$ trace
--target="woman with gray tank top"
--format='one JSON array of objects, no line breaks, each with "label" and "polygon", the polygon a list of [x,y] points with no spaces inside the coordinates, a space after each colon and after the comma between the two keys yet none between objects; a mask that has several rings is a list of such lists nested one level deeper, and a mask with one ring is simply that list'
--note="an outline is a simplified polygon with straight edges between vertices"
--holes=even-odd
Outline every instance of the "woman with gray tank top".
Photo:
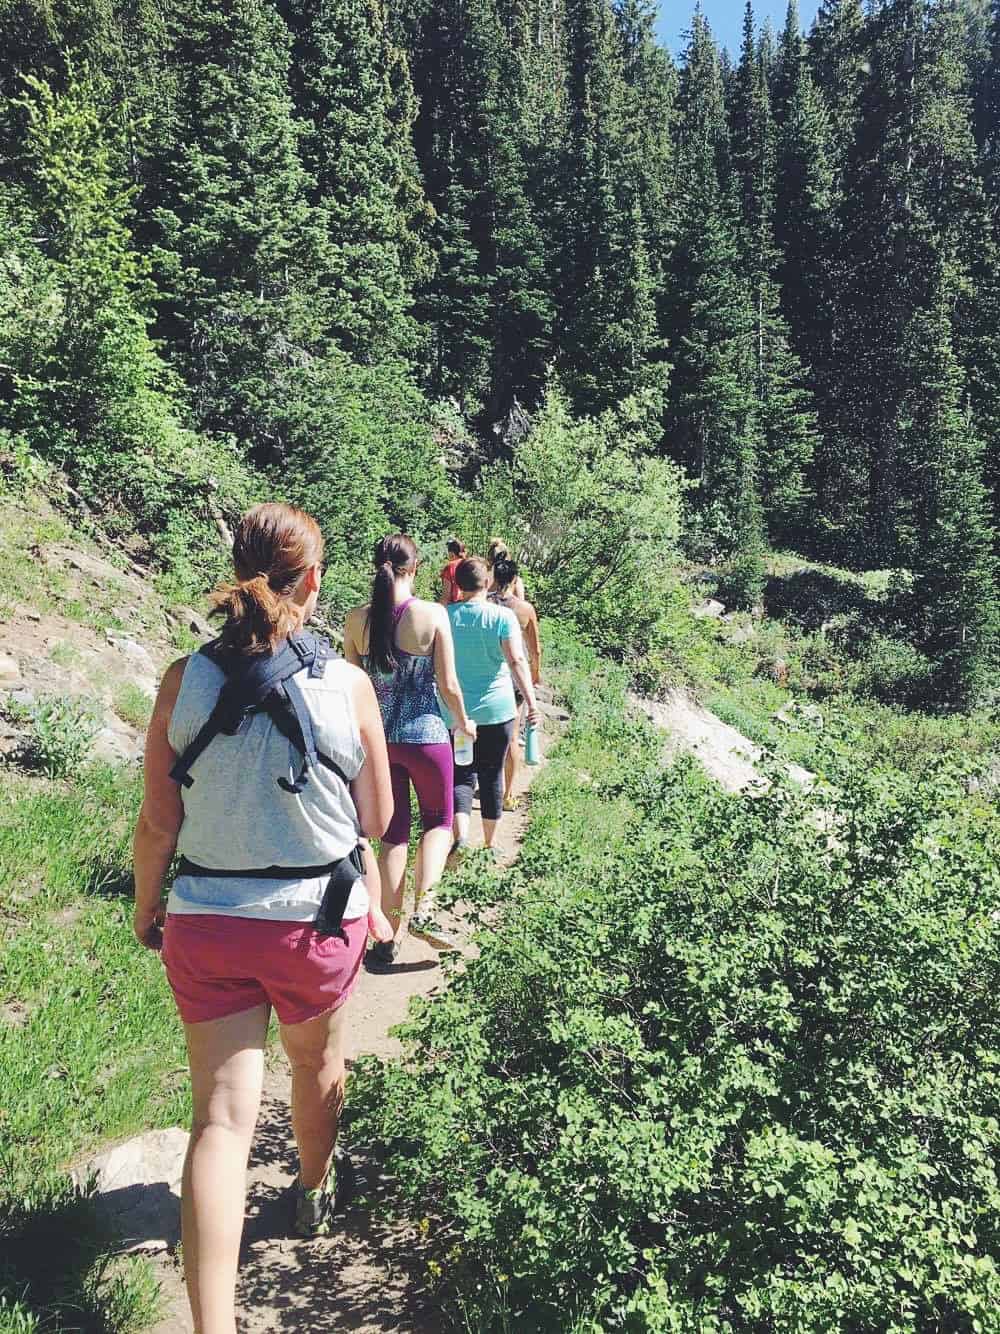
[{"label": "woman with gray tank top", "polygon": [[[225,620],[219,640],[167,669],[147,736],[144,799],[135,835],[135,933],[142,945],[160,950],[186,1033],[193,1094],[193,1123],[183,1175],[182,1218],[184,1267],[196,1334],[234,1334],[236,1274],[245,1203],[247,1158],[260,1103],[266,1034],[272,1004],[292,1070],[292,1123],[300,1162],[293,1194],[293,1230],[306,1237],[324,1235],[349,1186],[348,1163],[334,1152],[344,1088],[343,1010],[358,975],[369,929],[380,939],[392,934],[380,911],[377,867],[364,838],[381,836],[392,814],[391,784],[383,729],[374,690],[365,673],[341,660],[325,661],[325,643],[299,633],[314,609],[320,586],[324,542],[313,518],[287,505],[264,504],[245,514],[234,535],[235,582],[218,588],[213,601]],[[236,729],[213,733],[209,744],[195,754],[227,681],[282,661],[292,662],[286,693],[305,709],[296,732],[278,706],[249,709]],[[335,930],[318,915],[348,858],[357,869],[347,875]],[[183,855],[164,913],[161,890],[175,850]],[[322,764],[303,765],[306,731]],[[306,651],[315,650],[300,669],[287,650]]]}]

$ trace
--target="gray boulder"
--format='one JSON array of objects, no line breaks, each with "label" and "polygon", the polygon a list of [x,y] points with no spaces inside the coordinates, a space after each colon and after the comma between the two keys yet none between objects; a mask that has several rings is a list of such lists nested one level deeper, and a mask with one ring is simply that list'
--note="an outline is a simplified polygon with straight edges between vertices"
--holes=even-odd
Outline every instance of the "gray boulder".
[{"label": "gray boulder", "polygon": [[125,1250],[163,1250],[176,1244],[180,1234],[180,1192],[183,1164],[189,1136],[187,1132],[176,1128],[149,1131],[103,1151],[75,1168],[72,1175],[78,1186],[84,1188],[93,1183],[98,1211]]}]

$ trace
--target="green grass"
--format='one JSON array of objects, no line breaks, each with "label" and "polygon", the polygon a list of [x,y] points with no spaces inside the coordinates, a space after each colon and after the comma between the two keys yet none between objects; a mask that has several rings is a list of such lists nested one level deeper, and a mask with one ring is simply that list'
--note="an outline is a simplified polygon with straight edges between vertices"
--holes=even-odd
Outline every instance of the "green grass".
[{"label": "green grass", "polygon": [[[758,745],[807,768],[820,768],[829,743],[873,762],[917,774],[932,761],[949,756],[977,763],[988,762],[1000,753],[1000,722],[988,711],[964,715],[942,715],[906,704],[919,696],[922,662],[885,615],[886,598],[899,572],[880,570],[853,573],[782,551],[768,557],[768,602],[778,612],[756,620],[746,615],[691,622],[685,632],[683,615],[675,615],[678,627],[672,643],[681,678],[711,710]],[[776,712],[796,703],[813,703],[823,716],[821,728],[801,719],[789,725],[775,718]],[[697,602],[715,592],[715,571],[689,570],[689,600]],[[674,684],[678,678],[676,668],[661,679]]]},{"label": "green grass", "polygon": [[52,646],[49,652],[49,658],[56,666],[66,669],[74,669],[80,666],[84,660],[80,650],[70,644],[59,642]]},{"label": "green grass", "polygon": [[[0,925],[0,1129],[5,1154],[0,1164],[0,1255],[0,1291],[9,1299],[6,1314],[0,1308],[0,1330],[31,1329],[12,1302],[41,1317],[40,1329],[81,1328],[126,1333],[148,1322],[151,1297],[146,1269],[108,1267],[106,1247],[89,1205],[66,1185],[65,1166],[97,1144],[148,1128],[186,1122],[189,1104],[182,1035],[158,957],[138,946],[131,932],[130,834],[140,795],[139,779],[122,771],[92,769],[63,789],[34,780],[7,780],[0,805],[0,882],[7,886]],[[83,1323],[53,1323],[62,1310],[89,1314]],[[52,1269],[51,1256],[71,1252],[75,1258]]]},{"label": "green grass", "polygon": [[142,731],[147,727],[152,714],[153,702],[147,694],[132,682],[124,682],[115,691],[114,708],[120,718]]}]

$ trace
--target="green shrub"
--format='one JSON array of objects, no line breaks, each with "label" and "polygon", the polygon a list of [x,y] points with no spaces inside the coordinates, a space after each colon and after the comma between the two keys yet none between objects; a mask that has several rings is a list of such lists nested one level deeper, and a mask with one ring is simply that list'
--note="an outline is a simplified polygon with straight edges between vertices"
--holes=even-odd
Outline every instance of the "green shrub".
[{"label": "green shrub", "polygon": [[930,661],[914,646],[902,640],[886,634],[873,633],[859,652],[850,674],[851,689],[858,695],[868,696],[881,702],[917,705],[927,696],[932,668]]},{"label": "green shrub", "polygon": [[1000,1305],[998,1139],[1000,1112],[999,841],[996,813],[969,800],[963,771],[939,765],[911,778],[846,761],[831,747],[821,768],[828,778],[809,796],[776,783],[763,798],[727,798],[688,763],[657,772],[658,740],[622,716],[619,684],[594,671],[576,686],[572,730],[538,783],[521,867],[494,888],[504,915],[442,997],[422,1003],[404,1030],[408,1053],[402,1065],[365,1064],[356,1085],[357,1135],[394,1141],[401,1207],[427,1220],[445,1293],[474,1329],[709,1331],[993,1330]]},{"label": "green shrub", "polygon": [[530,593],[544,612],[572,622],[591,643],[617,660],[633,658],[669,644],[669,629],[659,638],[665,602],[670,599],[671,570],[680,537],[681,474],[672,463],[642,454],[634,405],[630,401],[597,419],[573,420],[563,391],[553,385],[528,434],[515,447],[511,463],[499,462],[486,469],[470,505],[464,536],[471,549],[483,551],[491,535],[501,535],[530,574]]},{"label": "green shrub", "polygon": [[60,778],[70,775],[86,763],[99,728],[99,723],[92,704],[73,696],[47,696],[38,701],[31,711],[31,732],[26,758],[29,765],[38,769],[50,778]]}]

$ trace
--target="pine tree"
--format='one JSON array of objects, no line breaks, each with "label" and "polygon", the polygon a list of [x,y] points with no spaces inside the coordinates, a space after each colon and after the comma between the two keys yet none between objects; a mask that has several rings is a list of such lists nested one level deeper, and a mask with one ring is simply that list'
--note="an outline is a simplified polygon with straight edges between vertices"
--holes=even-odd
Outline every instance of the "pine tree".
[{"label": "pine tree", "polygon": [[415,352],[419,333],[410,314],[413,281],[425,266],[422,234],[428,219],[412,148],[411,132],[415,111],[406,63],[388,36],[382,0],[284,0],[280,7],[295,37],[290,68],[296,109],[308,127],[301,140],[301,155],[310,177],[309,196],[321,213],[329,241],[323,277],[332,335],[354,358],[367,361]]},{"label": "pine tree", "polygon": [[[913,0],[892,0],[872,32],[871,69],[839,209],[835,341],[836,357],[829,397],[841,405],[841,436],[864,451],[862,464],[842,472],[844,494],[861,496],[857,476],[864,476],[863,526],[871,558],[889,564],[899,561],[896,516],[901,491],[897,431],[900,397],[908,388],[900,371],[902,342],[916,312],[928,308],[937,270],[954,259],[967,275],[984,262],[985,216],[977,184],[962,47],[965,37],[953,11],[945,7],[928,14]],[[968,340],[960,353],[967,363],[975,354]],[[960,326],[970,329],[976,321],[965,317]],[[956,298],[964,301],[962,284]]]},{"label": "pine tree", "polygon": [[774,114],[779,125],[783,125],[787,117],[792,100],[803,79],[806,56],[806,46],[802,31],[797,0],[788,0],[785,23],[779,41],[773,82],[772,95]]},{"label": "pine tree", "polygon": [[28,169],[21,187],[0,189],[0,234],[4,258],[0,266],[0,359],[4,385],[0,424],[59,466],[86,492],[130,509],[133,523],[141,527],[168,488],[161,471],[172,464],[179,437],[164,390],[170,383],[147,329],[150,292],[145,261],[136,251],[132,231],[132,198],[122,171],[123,151],[120,128],[104,114],[110,91],[104,78],[71,71],[62,92],[29,75],[24,84],[25,151]]},{"label": "pine tree", "polygon": [[665,423],[665,447],[699,485],[697,503],[718,549],[731,550],[737,510],[748,503],[748,478],[756,485],[757,407],[753,353],[753,311],[737,240],[737,201],[723,188],[731,179],[721,70],[714,40],[705,18],[696,10],[682,71],[675,188],[677,197],[676,239],[668,271],[667,333],[673,367]]},{"label": "pine tree", "polygon": [[563,200],[560,220],[564,238],[558,262],[562,301],[558,329],[557,367],[578,411],[597,413],[632,394],[650,390],[657,394],[662,386],[662,350],[656,321],[656,292],[650,262],[642,201],[632,163],[622,37],[606,0],[571,0],[567,7],[568,69],[568,137],[561,171]]},{"label": "pine tree", "polygon": [[1000,0],[993,0],[990,10],[982,66],[978,73],[975,90],[975,129],[985,185],[992,204],[995,226],[1000,237]]},{"label": "pine tree", "polygon": [[765,558],[766,544],[764,519],[756,475],[754,450],[750,446],[753,434],[748,430],[746,436],[748,443],[741,456],[737,499],[735,509],[733,557],[730,564],[729,581],[733,600],[737,606],[753,611],[762,608],[766,576]]},{"label": "pine tree", "polygon": [[[530,193],[523,61],[511,46],[494,0],[446,0],[419,15],[413,69],[422,112],[415,126],[417,150],[430,199],[438,215],[435,244],[439,252],[439,271],[421,289],[419,311],[431,324],[433,346],[431,384],[437,392],[450,392],[488,427],[504,417],[516,397],[534,403],[540,393],[551,348],[551,307],[545,246]],[[512,31],[523,30],[525,16],[506,13]]]},{"label": "pine tree", "polygon": [[775,129],[771,106],[767,59],[755,41],[753,11],[747,0],[741,54],[733,92],[732,121],[732,160],[739,184],[742,246],[753,311],[753,358],[760,450],[754,471],[771,536],[788,540],[801,519],[807,492],[805,476],[815,445],[815,418],[804,372],[790,344],[787,325],[779,309],[779,293],[775,275],[779,258],[774,239],[775,203]]},{"label": "pine tree", "polygon": [[822,0],[808,40],[808,57],[816,84],[825,101],[830,117],[832,162],[839,187],[852,148],[866,76],[865,69],[868,59],[863,15],[860,0]]},{"label": "pine tree", "polygon": [[622,44],[624,81],[623,116],[624,125],[623,178],[633,186],[633,196],[641,218],[641,234],[657,303],[662,305],[666,261],[671,243],[674,158],[673,136],[678,90],[677,71],[669,54],[655,39],[655,10],[649,0],[620,0],[615,11]]},{"label": "pine tree", "polygon": [[280,458],[283,449],[276,418],[288,372],[325,348],[328,322],[320,279],[327,263],[324,221],[307,198],[310,183],[298,157],[299,133],[287,90],[290,34],[265,0],[219,5],[208,0],[189,0],[170,14],[170,43],[166,58],[174,90],[154,131],[156,150],[144,167],[147,184],[142,209],[161,297],[156,329],[188,383],[196,423],[205,430],[231,432],[251,443],[259,459]]},{"label": "pine tree", "polygon": [[954,353],[950,314],[955,275],[942,268],[931,308],[915,312],[902,350],[909,388],[900,405],[901,454],[906,466],[905,501],[900,528],[913,572],[918,642],[933,664],[932,686],[935,703],[956,709],[973,706],[996,662],[998,628],[995,541],[982,474],[982,447],[962,406],[963,378]]}]

